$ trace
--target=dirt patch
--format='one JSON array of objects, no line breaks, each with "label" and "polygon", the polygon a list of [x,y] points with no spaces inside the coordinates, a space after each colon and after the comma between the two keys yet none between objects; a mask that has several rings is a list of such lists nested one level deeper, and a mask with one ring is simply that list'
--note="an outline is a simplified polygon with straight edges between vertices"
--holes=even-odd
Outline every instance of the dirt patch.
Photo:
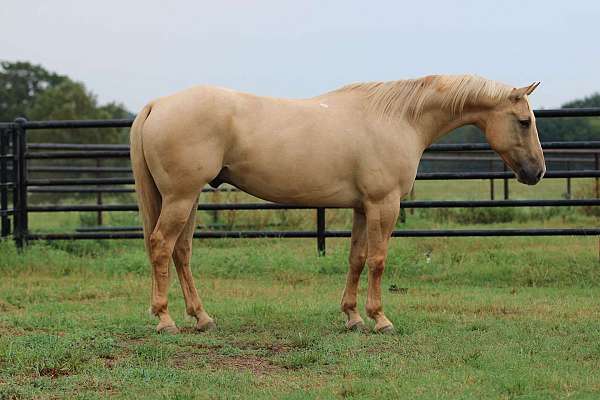
[{"label": "dirt patch", "polygon": [[488,305],[477,308],[474,312],[475,314],[482,315],[492,315],[496,316],[509,315],[517,315],[522,313],[520,310],[514,309],[501,305]]},{"label": "dirt patch", "polygon": [[272,353],[279,354],[288,352],[294,349],[295,348],[299,348],[300,346],[295,347],[293,346],[280,344],[276,344],[274,345],[273,345],[269,348]]},{"label": "dirt patch", "polygon": [[[243,371],[250,372],[257,376],[266,375],[287,370],[286,368],[272,363],[267,356],[263,356],[254,354],[220,354],[221,346],[194,346],[194,350],[187,352],[178,353],[171,357],[171,363],[175,368],[182,369],[194,368],[200,366],[216,370],[229,369],[237,371]],[[282,345],[274,345],[268,348],[248,345],[237,347],[241,350],[260,350],[265,351],[272,355],[284,353],[291,349]]]},{"label": "dirt patch", "polygon": [[111,357],[105,357],[104,360],[104,366],[108,369],[112,369],[115,365],[117,361],[116,360],[114,357],[110,356]]},{"label": "dirt patch", "polygon": [[502,305],[484,305],[474,308],[467,306],[463,307],[446,304],[441,304],[432,303],[428,304],[418,304],[411,307],[415,310],[424,311],[431,313],[441,313],[464,314],[472,314],[480,316],[490,315],[493,316],[513,316],[522,314],[523,311]]},{"label": "dirt patch", "polygon": [[8,312],[15,311],[23,308],[4,301],[0,299],[0,312]]},{"label": "dirt patch", "polygon": [[72,374],[68,371],[62,369],[54,368],[49,368],[45,367],[40,370],[39,373],[40,376],[46,376],[52,378],[50,379],[55,379],[62,376],[67,376]]},{"label": "dirt patch", "polygon": [[0,325],[0,336],[23,336],[25,333],[20,329],[10,326],[4,325]]},{"label": "dirt patch", "polygon": [[186,326],[184,327],[178,327],[180,332],[180,334],[186,334],[191,335],[198,334],[198,331],[194,328],[196,327]]},{"label": "dirt patch", "polygon": [[219,355],[210,357],[210,366],[216,369],[228,368],[238,371],[248,371],[256,375],[266,375],[287,370],[280,366],[273,364],[266,358],[252,355],[245,355],[227,356]]}]

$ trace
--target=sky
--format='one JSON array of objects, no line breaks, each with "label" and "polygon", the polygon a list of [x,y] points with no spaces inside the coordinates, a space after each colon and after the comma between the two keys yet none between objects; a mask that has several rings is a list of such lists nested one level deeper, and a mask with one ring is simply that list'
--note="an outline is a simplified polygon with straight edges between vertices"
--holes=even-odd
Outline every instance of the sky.
[{"label": "sky", "polygon": [[295,98],[310,97],[352,82],[412,78],[430,74],[475,74],[516,86],[523,86],[535,81],[543,82],[530,99],[534,107],[554,108],[567,101],[600,91],[600,1],[512,1],[457,0],[439,1],[335,1],[291,0],[133,1],[2,0],[0,10],[0,60],[27,60],[82,82],[97,95],[100,102],[118,101],[135,113],[149,100],[198,84],[211,84],[264,95]]}]

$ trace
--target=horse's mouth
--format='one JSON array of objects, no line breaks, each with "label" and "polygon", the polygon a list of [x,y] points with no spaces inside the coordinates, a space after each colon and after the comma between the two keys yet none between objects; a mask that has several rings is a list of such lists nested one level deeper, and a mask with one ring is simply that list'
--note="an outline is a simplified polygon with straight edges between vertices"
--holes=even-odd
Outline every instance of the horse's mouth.
[{"label": "horse's mouth", "polygon": [[529,169],[519,168],[515,173],[518,182],[529,185],[535,185],[540,182],[545,173],[545,169],[541,169],[533,171]]}]

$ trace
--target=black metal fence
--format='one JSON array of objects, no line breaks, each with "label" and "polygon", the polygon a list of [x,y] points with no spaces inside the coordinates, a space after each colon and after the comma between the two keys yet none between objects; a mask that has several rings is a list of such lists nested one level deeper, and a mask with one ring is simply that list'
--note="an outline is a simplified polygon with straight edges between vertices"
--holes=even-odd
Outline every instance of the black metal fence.
[{"label": "black metal fence", "polygon": [[[54,178],[29,179],[28,172],[67,172],[103,174],[130,172],[130,168],[122,166],[42,166],[30,165],[30,160],[100,159],[129,159],[128,145],[94,144],[28,143],[27,134],[29,130],[52,129],[98,128],[126,128],[131,126],[132,119],[88,121],[29,121],[18,117],[14,122],[0,124],[0,217],[2,237],[12,236],[19,248],[34,240],[123,239],[142,238],[141,227],[105,227],[68,233],[30,233],[28,219],[30,213],[90,211],[102,212],[119,211],[137,211],[137,204],[94,204],[80,205],[28,205],[28,193],[125,193],[134,192],[131,186],[134,180],[130,177]],[[508,200],[508,180],[514,178],[514,174],[507,170],[498,172],[493,171],[477,172],[427,172],[417,174],[417,180],[442,180],[489,179],[493,191],[493,179],[504,180],[505,200],[492,200],[466,201],[402,201],[402,209],[429,208],[519,207],[576,206],[600,206],[600,199]],[[305,207],[271,203],[259,202],[255,203],[199,203],[198,210],[214,211],[223,210],[259,210],[314,209],[316,213],[316,227],[314,231],[274,231],[270,230],[204,231],[195,232],[195,238],[254,238],[267,237],[316,238],[319,253],[325,253],[325,241],[327,237],[349,237],[350,231],[327,230],[324,208]],[[567,228],[561,229],[395,230],[392,235],[399,237],[517,236],[600,235],[600,228]],[[570,178],[596,178],[596,187],[600,176],[598,165],[598,153],[600,141],[578,141],[574,142],[546,142],[541,144],[545,151],[570,150],[594,151],[595,161],[592,168],[581,170],[550,170],[545,174],[545,179],[566,178],[570,182]],[[579,109],[535,110],[536,118],[581,117],[600,116],[600,108]],[[479,143],[462,144],[441,144],[431,146],[426,152],[478,152],[491,150],[487,144]]]}]

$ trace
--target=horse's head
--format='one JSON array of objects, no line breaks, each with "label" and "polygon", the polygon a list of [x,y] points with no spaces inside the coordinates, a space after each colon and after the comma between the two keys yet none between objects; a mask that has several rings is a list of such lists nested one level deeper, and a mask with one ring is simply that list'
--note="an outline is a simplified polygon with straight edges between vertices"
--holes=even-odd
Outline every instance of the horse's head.
[{"label": "horse's head", "polygon": [[540,83],[538,82],[525,87],[513,89],[508,98],[498,104],[487,115],[482,125],[483,130],[490,145],[501,157],[504,161],[515,173],[519,182],[531,185],[538,183],[546,172],[544,157],[539,139],[535,121],[535,117],[529,104],[528,97]]}]

